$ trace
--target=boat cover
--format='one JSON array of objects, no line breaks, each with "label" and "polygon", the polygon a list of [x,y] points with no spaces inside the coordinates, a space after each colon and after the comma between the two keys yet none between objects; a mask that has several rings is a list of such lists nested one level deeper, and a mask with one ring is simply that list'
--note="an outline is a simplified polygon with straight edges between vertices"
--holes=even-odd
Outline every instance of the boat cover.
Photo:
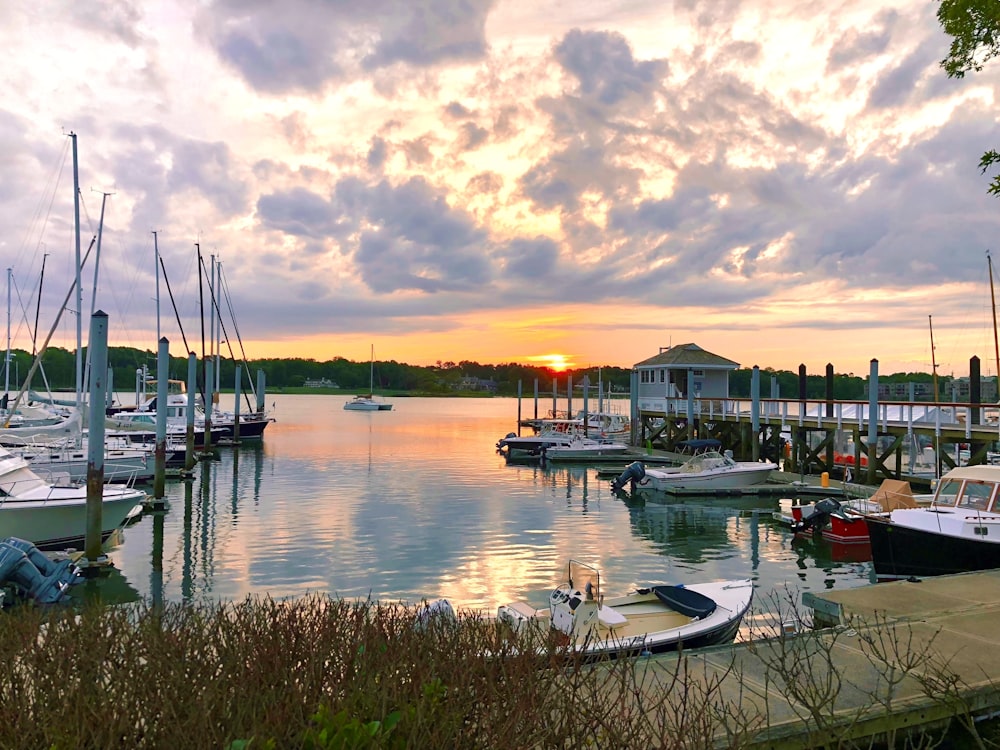
[{"label": "boat cover", "polygon": [[714,600],[696,591],[680,586],[671,586],[664,585],[652,587],[653,592],[663,604],[680,613],[693,618],[702,619],[712,614],[717,606]]}]

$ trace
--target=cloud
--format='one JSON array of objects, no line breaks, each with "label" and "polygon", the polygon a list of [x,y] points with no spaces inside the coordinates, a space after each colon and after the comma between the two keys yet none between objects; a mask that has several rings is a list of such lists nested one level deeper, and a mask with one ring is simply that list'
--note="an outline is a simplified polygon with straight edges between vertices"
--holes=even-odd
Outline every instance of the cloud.
[{"label": "cloud", "polygon": [[448,61],[474,61],[486,54],[485,22],[493,0],[374,0],[364,3],[314,3],[307,0],[215,0],[203,9],[198,22],[204,36],[223,62],[232,68],[254,89],[272,95],[294,92],[318,94],[329,86],[345,82],[362,71],[373,72],[399,63],[419,67],[433,66]]},{"label": "cloud", "polygon": [[578,78],[580,95],[606,106],[618,105],[625,98],[635,95],[641,95],[667,73],[666,61],[635,61],[628,43],[623,35],[612,32],[590,32],[574,29],[567,33],[555,49],[555,59],[568,72]]}]

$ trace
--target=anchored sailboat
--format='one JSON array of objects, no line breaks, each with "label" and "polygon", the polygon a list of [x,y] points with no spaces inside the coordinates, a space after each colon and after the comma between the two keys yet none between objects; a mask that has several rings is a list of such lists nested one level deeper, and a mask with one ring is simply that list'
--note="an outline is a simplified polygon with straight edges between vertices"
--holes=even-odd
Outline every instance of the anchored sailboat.
[{"label": "anchored sailboat", "polygon": [[344,410],[369,411],[387,411],[392,409],[392,404],[382,401],[376,401],[373,394],[374,376],[374,349],[372,345],[370,365],[370,385],[368,394],[355,396],[354,398],[344,404]]}]

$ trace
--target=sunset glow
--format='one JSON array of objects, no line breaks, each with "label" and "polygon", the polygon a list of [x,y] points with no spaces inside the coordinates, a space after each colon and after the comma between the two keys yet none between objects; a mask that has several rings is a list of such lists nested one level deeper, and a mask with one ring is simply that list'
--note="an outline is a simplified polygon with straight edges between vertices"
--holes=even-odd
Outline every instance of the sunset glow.
[{"label": "sunset glow", "polygon": [[[939,63],[950,46],[931,5],[891,0],[845,0],[834,8],[786,0],[735,0],[717,14],[707,4],[620,0],[589,4],[418,1],[384,4],[167,0],[130,4],[108,24],[97,24],[83,6],[39,0],[9,4],[0,33],[6,56],[0,126],[5,185],[19,185],[0,201],[0,268],[10,268],[17,307],[12,346],[30,352],[37,304],[39,328],[47,330],[76,272],[70,131],[78,135],[82,247],[97,233],[103,191],[108,189],[99,280],[89,263],[80,283],[86,305],[108,313],[110,344],[154,351],[161,334],[154,298],[162,300],[162,334],[182,356],[205,308],[194,244],[225,267],[222,308],[233,310],[247,358],[368,359],[373,345],[377,358],[427,367],[437,361],[537,364],[558,372],[604,365],[629,368],[673,344],[692,343],[748,367],[864,372],[878,358],[884,372],[930,371],[927,317],[932,314],[941,369],[964,375],[973,356],[996,368],[985,252],[1000,234],[1000,212],[976,163],[1000,142],[994,103],[1000,90],[1000,60],[960,80],[948,78]],[[65,314],[52,345],[76,347],[75,318]],[[37,291],[44,257],[46,294]],[[161,270],[171,292],[157,286]]]},{"label": "sunset glow", "polygon": [[548,368],[555,372],[563,372],[573,366],[570,360],[571,358],[566,355],[560,354],[547,354],[542,356],[530,357],[529,359],[533,364],[537,364]]}]

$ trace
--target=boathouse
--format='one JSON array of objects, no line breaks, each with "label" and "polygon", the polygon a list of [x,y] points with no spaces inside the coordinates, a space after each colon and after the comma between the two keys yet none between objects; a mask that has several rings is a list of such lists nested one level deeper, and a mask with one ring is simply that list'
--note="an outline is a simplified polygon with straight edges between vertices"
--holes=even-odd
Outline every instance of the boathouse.
[{"label": "boathouse", "polygon": [[658,354],[633,366],[638,380],[638,405],[640,411],[667,412],[666,399],[687,399],[689,395],[695,399],[725,399],[729,397],[729,373],[737,369],[739,363],[705,350],[693,342],[670,347],[661,347]]}]

